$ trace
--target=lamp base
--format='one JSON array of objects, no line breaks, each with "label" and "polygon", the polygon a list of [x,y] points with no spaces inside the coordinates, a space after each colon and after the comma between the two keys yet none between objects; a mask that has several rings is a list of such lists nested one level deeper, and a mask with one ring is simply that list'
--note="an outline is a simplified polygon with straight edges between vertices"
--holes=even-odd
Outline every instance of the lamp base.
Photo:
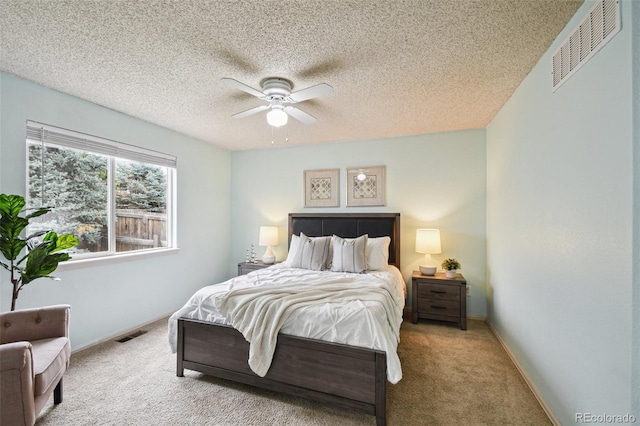
[{"label": "lamp base", "polygon": [[262,258],[262,260],[264,264],[273,264],[275,261],[275,255],[270,245],[269,245]]},{"label": "lamp base", "polygon": [[435,275],[437,267],[435,266],[426,266],[420,265],[419,268],[421,274],[431,276]]}]

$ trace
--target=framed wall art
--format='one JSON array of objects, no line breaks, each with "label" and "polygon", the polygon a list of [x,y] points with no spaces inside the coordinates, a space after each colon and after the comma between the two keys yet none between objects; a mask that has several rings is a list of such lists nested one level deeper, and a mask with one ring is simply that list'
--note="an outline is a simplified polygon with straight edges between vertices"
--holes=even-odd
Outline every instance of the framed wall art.
[{"label": "framed wall art", "polygon": [[305,198],[304,207],[339,207],[339,185],[340,169],[324,169],[322,170],[308,170],[304,171],[304,196]]},{"label": "framed wall art", "polygon": [[385,166],[368,166],[366,167],[355,167],[347,168],[347,195],[346,204],[348,207],[357,206],[385,206]]}]

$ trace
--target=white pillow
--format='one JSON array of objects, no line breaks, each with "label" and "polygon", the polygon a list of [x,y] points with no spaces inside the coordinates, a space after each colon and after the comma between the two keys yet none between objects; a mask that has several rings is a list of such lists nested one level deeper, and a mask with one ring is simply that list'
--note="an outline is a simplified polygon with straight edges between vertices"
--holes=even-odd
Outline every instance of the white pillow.
[{"label": "white pillow", "polygon": [[366,252],[367,270],[371,271],[384,269],[388,265],[390,237],[386,236],[385,237],[371,238],[367,238]]},{"label": "white pillow", "polygon": [[367,269],[366,256],[366,248],[368,236],[364,235],[354,239],[344,239],[334,235],[331,237],[333,254],[332,260],[331,271],[338,272],[346,272],[359,273],[363,272]]},{"label": "white pillow", "polygon": [[[286,259],[283,263],[287,266],[292,266],[293,260],[297,251],[298,246],[299,242],[299,236],[294,234],[293,233],[290,245],[288,254]],[[330,261],[332,257],[332,252],[330,247],[327,263],[325,263],[325,269],[330,269]],[[307,237],[312,240],[316,238],[330,238],[328,237]]]},{"label": "white pillow", "polygon": [[298,244],[295,255],[292,262],[291,267],[314,270],[318,270],[318,271],[327,269],[327,263],[329,256],[331,241],[331,237],[320,237],[310,238],[303,233],[300,233]]},{"label": "white pillow", "polygon": [[294,234],[292,237],[287,257],[285,261],[283,263],[287,266],[291,266],[296,253],[299,241],[299,236]]}]

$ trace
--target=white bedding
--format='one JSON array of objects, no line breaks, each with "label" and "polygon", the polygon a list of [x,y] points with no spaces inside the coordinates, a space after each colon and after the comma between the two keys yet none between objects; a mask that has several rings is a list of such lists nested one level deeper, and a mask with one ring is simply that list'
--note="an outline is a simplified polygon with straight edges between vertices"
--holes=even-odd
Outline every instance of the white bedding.
[{"label": "white bedding", "polygon": [[[270,335],[272,331],[273,317],[262,324],[263,328],[257,331],[253,328],[256,316],[244,316],[244,311],[252,311],[261,303],[254,301],[250,309],[242,309],[235,299],[226,296],[234,295],[244,298],[249,288],[270,289],[267,293],[271,303],[282,295],[289,301],[294,300],[293,304],[271,309],[283,313],[280,331],[287,334],[332,342],[384,350],[387,355],[387,378],[392,383],[397,383],[402,377],[401,365],[397,353],[397,348],[406,288],[401,273],[392,265],[383,270],[360,274],[299,269],[280,264],[237,277],[222,283],[205,287],[196,292],[184,306],[169,318],[169,341],[172,351],[176,352],[177,330],[177,318],[183,317],[236,326],[240,324],[245,338],[251,342],[254,361],[252,368],[258,374],[266,373],[271,359]],[[292,287],[312,290],[304,296],[299,296],[291,291]],[[334,300],[306,303],[311,299],[319,298],[323,292]],[[216,304],[229,314],[230,320],[216,308]],[[339,292],[338,288],[347,288],[349,292]],[[302,306],[295,303],[303,300]],[[257,343],[254,348],[253,339]]]}]

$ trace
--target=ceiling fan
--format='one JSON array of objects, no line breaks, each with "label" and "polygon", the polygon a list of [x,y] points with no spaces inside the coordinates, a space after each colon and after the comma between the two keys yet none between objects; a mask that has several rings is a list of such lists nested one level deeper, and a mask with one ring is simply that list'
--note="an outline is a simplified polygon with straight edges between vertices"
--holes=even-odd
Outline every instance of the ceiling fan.
[{"label": "ceiling fan", "polygon": [[275,127],[279,127],[286,124],[289,115],[306,124],[311,124],[317,121],[315,117],[293,106],[287,105],[304,101],[332,93],[333,89],[330,85],[323,83],[312,86],[295,92],[291,93],[292,83],[284,78],[273,77],[264,79],[261,83],[262,91],[257,90],[232,78],[222,78],[223,83],[229,87],[241,90],[263,100],[268,102],[268,105],[261,105],[233,115],[236,118],[243,118],[262,111],[269,110],[267,114],[267,120],[270,125]]}]

